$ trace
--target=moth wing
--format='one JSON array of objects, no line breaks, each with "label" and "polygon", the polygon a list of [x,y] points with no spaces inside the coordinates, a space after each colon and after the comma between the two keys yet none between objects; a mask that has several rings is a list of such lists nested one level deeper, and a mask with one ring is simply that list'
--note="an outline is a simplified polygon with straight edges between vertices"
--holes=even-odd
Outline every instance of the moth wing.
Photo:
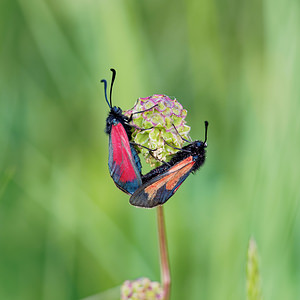
[{"label": "moth wing", "polygon": [[110,174],[116,185],[120,189],[128,194],[133,194],[136,190],[142,183],[140,169],[140,165],[141,164],[137,165],[137,159],[135,153],[133,155],[131,146],[129,142],[127,134],[122,124],[118,123],[112,126],[109,141],[109,158],[108,163]]},{"label": "moth wing", "polygon": [[150,208],[164,203],[176,192],[179,187],[183,182],[189,175],[195,162],[194,161],[192,156],[189,157],[179,162],[163,173],[158,175],[142,185],[134,192],[130,199],[130,203],[135,206],[146,207]]},{"label": "moth wing", "polygon": [[133,157],[135,162],[135,164],[138,170],[138,173],[141,174],[141,170],[142,168],[139,156],[138,157],[138,153],[133,144],[130,143],[131,151]]}]

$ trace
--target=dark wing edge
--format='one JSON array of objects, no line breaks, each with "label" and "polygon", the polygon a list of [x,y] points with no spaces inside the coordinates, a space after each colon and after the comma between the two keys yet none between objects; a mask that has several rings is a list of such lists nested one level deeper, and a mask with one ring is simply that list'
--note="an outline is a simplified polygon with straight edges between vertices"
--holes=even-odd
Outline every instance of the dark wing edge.
[{"label": "dark wing edge", "polygon": [[[178,170],[172,171],[172,169],[151,179],[150,181],[145,183],[137,189],[133,195],[131,196],[129,201],[132,205],[141,207],[150,208],[160,205],[164,204],[170,197],[174,195],[177,190],[184,181],[189,175],[191,172],[194,163],[193,161],[188,164],[184,166],[180,169],[187,168],[187,171],[180,176]],[[172,180],[175,180],[175,184],[171,188],[167,188],[167,183]],[[160,180],[160,187],[156,189],[156,187]],[[176,178],[177,175],[180,178]]]}]

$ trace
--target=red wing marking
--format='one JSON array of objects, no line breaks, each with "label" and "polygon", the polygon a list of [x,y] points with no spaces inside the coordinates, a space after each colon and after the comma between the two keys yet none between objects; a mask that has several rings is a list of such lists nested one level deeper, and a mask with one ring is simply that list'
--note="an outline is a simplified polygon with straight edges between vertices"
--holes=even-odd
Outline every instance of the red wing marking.
[{"label": "red wing marking", "polygon": [[[180,162],[176,164],[167,171],[165,176],[153,183],[144,189],[145,193],[147,193],[149,198],[153,199],[155,197],[158,190],[165,185],[167,190],[171,191],[178,183],[183,176],[190,171],[194,164],[193,158],[194,157],[190,156],[189,157]],[[177,190],[178,186],[176,189]]]},{"label": "red wing marking", "polygon": [[113,150],[113,160],[120,170],[120,181],[123,182],[132,181],[137,178],[135,164],[134,159],[131,152],[130,145],[127,134],[122,124],[118,122],[118,124],[112,126],[111,135],[111,139]]}]

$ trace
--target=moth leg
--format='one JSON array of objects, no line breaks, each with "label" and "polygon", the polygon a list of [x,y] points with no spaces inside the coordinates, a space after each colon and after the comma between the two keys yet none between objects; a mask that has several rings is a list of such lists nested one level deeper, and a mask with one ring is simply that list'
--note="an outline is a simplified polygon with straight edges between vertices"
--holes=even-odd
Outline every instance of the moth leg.
[{"label": "moth leg", "polygon": [[150,155],[155,159],[165,165],[169,166],[170,168],[171,165],[169,163],[162,160],[154,156],[153,153],[149,152]]},{"label": "moth leg", "polygon": [[132,118],[134,114],[137,114],[152,110],[154,107],[158,106],[158,104],[155,105],[145,110],[137,112],[132,113],[129,118],[129,122],[132,121]]},{"label": "moth leg", "polygon": [[151,149],[147,147],[137,143],[131,141],[130,143],[132,144],[146,149],[150,152],[156,151],[157,149],[158,148],[154,149]]},{"label": "moth leg", "polygon": [[163,139],[166,144],[171,147],[178,150],[190,153],[192,152],[185,149],[179,148],[171,145]]},{"label": "moth leg", "polygon": [[154,126],[151,127],[146,129],[145,128],[141,128],[135,125],[127,124],[129,127],[134,128],[137,130],[142,131],[144,131],[149,130],[154,128]]},{"label": "moth leg", "polygon": [[174,128],[176,132],[180,137],[182,140],[191,144],[192,144],[192,142],[182,137],[178,131],[174,124],[171,125],[174,127]]},{"label": "moth leg", "polygon": [[157,150],[157,148],[155,149],[151,149],[147,147],[140,144],[134,142],[130,142],[131,144],[144,148],[148,150],[150,155],[156,160],[162,163],[162,164],[166,164],[166,165],[170,166],[170,164],[160,159],[153,154],[153,152]]}]

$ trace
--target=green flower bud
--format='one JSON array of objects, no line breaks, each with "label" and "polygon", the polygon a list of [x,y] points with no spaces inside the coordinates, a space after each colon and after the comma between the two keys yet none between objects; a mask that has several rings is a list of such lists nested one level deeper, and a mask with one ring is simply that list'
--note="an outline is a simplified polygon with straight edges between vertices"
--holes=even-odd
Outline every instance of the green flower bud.
[{"label": "green flower bud", "polygon": [[[179,150],[172,147],[182,148],[184,141],[182,138],[189,139],[190,127],[186,125],[185,119],[187,112],[176,99],[171,99],[165,95],[155,95],[145,98],[140,98],[132,109],[123,113],[128,116],[132,115],[133,118],[131,124],[137,128],[133,130],[132,137],[134,142],[141,145],[154,150],[151,155],[147,149],[140,147],[140,151],[143,155],[147,163],[148,163],[153,167],[161,164],[158,160],[167,161]],[[135,113],[143,111],[142,113]],[[173,128],[176,127],[177,131]]]},{"label": "green flower bud", "polygon": [[132,281],[127,280],[123,284],[121,288],[121,300],[158,300],[158,299],[162,300],[163,298],[163,290],[159,282],[151,282],[150,279],[146,278],[139,278],[139,279]]},{"label": "green flower bud", "polygon": [[248,252],[247,263],[247,300],[262,300],[261,290],[260,277],[259,269],[258,258],[257,246],[255,241],[252,237],[249,242]]}]

